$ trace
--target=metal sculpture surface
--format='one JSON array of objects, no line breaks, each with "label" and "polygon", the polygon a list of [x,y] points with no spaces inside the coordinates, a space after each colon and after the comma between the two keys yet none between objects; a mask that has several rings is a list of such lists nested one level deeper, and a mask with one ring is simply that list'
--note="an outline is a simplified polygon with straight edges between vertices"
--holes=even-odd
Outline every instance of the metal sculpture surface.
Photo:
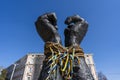
[{"label": "metal sculpture surface", "polygon": [[82,18],[78,15],[71,16],[66,18],[65,23],[67,25],[67,29],[66,27],[64,32],[65,38],[65,47],[63,47],[61,43],[61,39],[59,34],[58,31],[57,22],[57,18],[55,14],[56,13],[47,13],[40,16],[35,23],[36,27],[38,33],[45,43],[44,51],[45,57],[46,55],[44,62],[43,60],[43,64],[42,71],[41,72],[38,80],[94,80],[92,75],[85,61],[84,54],[83,50],[79,46],[85,35],[87,31],[88,27],[88,23]]}]

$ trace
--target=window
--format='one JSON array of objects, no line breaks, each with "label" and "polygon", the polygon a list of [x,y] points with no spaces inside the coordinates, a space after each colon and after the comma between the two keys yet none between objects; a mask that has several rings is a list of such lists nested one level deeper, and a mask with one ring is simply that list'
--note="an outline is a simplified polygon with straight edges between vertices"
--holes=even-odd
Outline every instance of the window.
[{"label": "window", "polygon": [[34,57],[34,55],[31,56]]},{"label": "window", "polygon": [[89,57],[89,55],[86,56]]},{"label": "window", "polygon": [[29,75],[27,80],[31,80],[31,77]]},{"label": "window", "polygon": [[32,58],[30,60],[30,64],[34,64],[35,60],[36,59]]},{"label": "window", "polygon": [[29,71],[30,69],[30,74],[32,72],[32,68],[30,66]]},{"label": "window", "polygon": [[87,60],[88,64],[90,64],[90,60],[88,58]]}]

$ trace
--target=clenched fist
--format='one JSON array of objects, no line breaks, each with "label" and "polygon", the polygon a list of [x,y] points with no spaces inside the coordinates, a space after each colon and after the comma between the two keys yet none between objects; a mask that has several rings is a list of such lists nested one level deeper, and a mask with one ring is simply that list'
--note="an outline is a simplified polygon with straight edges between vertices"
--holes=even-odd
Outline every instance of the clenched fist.
[{"label": "clenched fist", "polygon": [[47,13],[43,15],[42,15],[39,17],[38,18],[36,22],[35,23],[37,31],[40,36],[43,40],[45,42],[50,42],[61,43],[60,34],[59,36],[57,29],[58,31],[57,22],[57,18],[55,14],[56,13]]},{"label": "clenched fist", "polygon": [[82,18],[78,15],[74,15],[76,16],[71,16],[66,18],[65,23],[66,24],[68,25],[64,32],[65,38],[65,45],[66,47],[79,45],[83,39],[87,31],[88,27],[88,23]]}]

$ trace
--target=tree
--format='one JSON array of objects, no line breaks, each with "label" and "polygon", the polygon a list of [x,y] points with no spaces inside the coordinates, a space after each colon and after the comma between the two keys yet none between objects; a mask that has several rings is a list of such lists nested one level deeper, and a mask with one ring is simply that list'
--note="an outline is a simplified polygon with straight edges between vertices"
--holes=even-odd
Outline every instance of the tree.
[{"label": "tree", "polygon": [[106,76],[101,72],[98,72],[98,80],[108,80]]},{"label": "tree", "polygon": [[6,80],[7,71],[4,69],[3,69],[0,76],[0,80]]}]

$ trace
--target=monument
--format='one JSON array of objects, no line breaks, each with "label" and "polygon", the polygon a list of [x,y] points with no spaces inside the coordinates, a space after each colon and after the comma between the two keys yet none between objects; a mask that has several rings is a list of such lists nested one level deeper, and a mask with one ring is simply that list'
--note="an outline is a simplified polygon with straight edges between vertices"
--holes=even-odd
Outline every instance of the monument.
[{"label": "monument", "polygon": [[60,36],[58,32],[57,19],[56,14],[54,13],[47,13],[40,16],[35,23],[36,27],[36,29],[39,35],[43,40],[45,42],[44,51],[45,58],[43,62],[43,66],[38,80],[94,80],[94,79],[85,61],[84,54],[84,53],[81,47],[80,48],[80,43],[81,43],[83,39],[86,34],[88,28],[88,24],[87,21],[86,21],[78,15],[76,15],[70,16],[66,18],[65,23],[67,26],[64,31],[65,39],[64,44],[65,42],[65,46],[66,47],[62,46],[62,41]]}]

